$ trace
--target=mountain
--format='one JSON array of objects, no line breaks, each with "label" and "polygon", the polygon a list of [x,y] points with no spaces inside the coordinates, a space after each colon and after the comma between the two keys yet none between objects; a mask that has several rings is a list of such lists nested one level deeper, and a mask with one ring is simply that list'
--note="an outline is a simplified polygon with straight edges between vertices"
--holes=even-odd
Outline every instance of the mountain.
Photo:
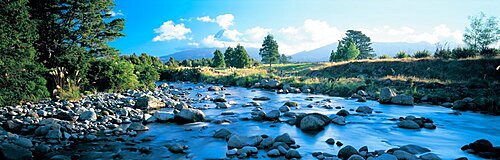
[{"label": "mountain", "polygon": [[[425,49],[434,52],[436,45],[425,42],[412,43],[400,42],[373,42],[372,47],[377,55],[377,57],[384,54],[387,54],[392,57],[399,51],[405,51],[410,54],[411,54],[418,50],[423,50]],[[338,42],[337,42],[313,50],[300,52],[292,55],[292,61],[301,62],[315,62],[328,61],[332,50],[336,50],[337,46],[338,46]]]},{"label": "mountain", "polygon": [[[180,51],[168,55],[162,56],[159,58],[164,62],[168,61],[171,56],[176,60],[195,59],[210,58],[214,57],[213,56],[214,51],[218,48],[195,48],[197,49],[192,49]],[[256,60],[260,60],[261,58],[259,54],[259,49],[257,48],[245,48],[250,57]],[[219,48],[223,54],[225,52],[225,48],[223,49]]]}]

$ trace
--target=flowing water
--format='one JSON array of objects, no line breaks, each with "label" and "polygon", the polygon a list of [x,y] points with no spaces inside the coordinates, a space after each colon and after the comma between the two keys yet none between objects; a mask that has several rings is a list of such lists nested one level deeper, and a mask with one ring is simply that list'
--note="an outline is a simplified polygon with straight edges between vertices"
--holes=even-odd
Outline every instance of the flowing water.
[{"label": "flowing water", "polygon": [[[305,159],[315,159],[311,154],[318,151],[330,153],[336,155],[341,147],[324,143],[329,138],[340,140],[344,145],[351,145],[358,149],[363,146],[368,146],[369,150],[383,150],[409,144],[413,144],[428,148],[443,159],[454,159],[460,157],[467,157],[471,159],[479,159],[478,157],[459,150],[462,146],[482,138],[490,140],[494,145],[500,145],[500,117],[468,112],[464,112],[460,115],[453,115],[451,109],[438,106],[426,105],[405,106],[380,104],[376,101],[360,102],[344,98],[313,94],[277,94],[271,91],[238,87],[228,87],[220,93],[230,93],[225,97],[229,101],[234,101],[238,103],[229,109],[215,109],[215,104],[210,101],[195,103],[194,106],[209,105],[209,109],[203,111],[209,119],[230,119],[232,123],[218,124],[203,122],[181,125],[173,123],[158,123],[148,124],[150,130],[140,133],[135,139],[142,139],[146,137],[154,137],[153,141],[140,143],[140,146],[149,146],[154,149],[150,155],[142,155],[137,159],[150,159],[175,158],[183,156],[170,153],[164,145],[177,142],[188,145],[193,159],[224,159],[227,148],[226,140],[213,138],[213,134],[217,129],[225,128],[236,134],[248,136],[265,134],[274,137],[287,132],[301,146],[298,150]],[[332,99],[331,106],[344,106],[346,110],[355,109],[360,106],[368,106],[383,113],[374,113],[365,115],[350,115],[346,119],[347,125],[341,126],[330,124],[322,131],[314,133],[307,133],[294,126],[284,123],[277,123],[265,121],[239,120],[245,117],[250,117],[253,107],[241,107],[244,103],[253,101],[252,97],[267,96],[271,101],[259,101],[263,108],[267,112],[278,108],[288,101],[294,101],[300,104],[300,109],[292,108],[292,112],[302,112],[306,113],[317,112],[328,116],[336,113],[341,109],[327,109],[320,107],[307,108],[306,105],[326,99]],[[427,129],[413,130],[398,128],[397,121],[390,119],[408,116],[408,115],[431,118],[438,129],[433,130]],[[196,93],[215,97],[215,92],[207,92],[207,85],[188,83],[171,83],[178,88],[193,88],[189,97],[197,99]],[[267,153],[263,150],[259,150],[259,158],[264,158]],[[227,110],[236,113],[235,115],[220,115]],[[312,97],[314,101],[306,101],[306,97]],[[166,108],[167,112],[173,109]],[[351,114],[356,112],[350,111]]]}]

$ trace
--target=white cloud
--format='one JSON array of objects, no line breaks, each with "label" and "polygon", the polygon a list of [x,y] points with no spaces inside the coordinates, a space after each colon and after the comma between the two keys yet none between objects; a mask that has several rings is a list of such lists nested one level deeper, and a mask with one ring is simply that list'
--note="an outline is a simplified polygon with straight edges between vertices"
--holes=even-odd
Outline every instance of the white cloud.
[{"label": "white cloud", "polygon": [[215,20],[215,22],[219,24],[219,26],[220,26],[224,29],[228,29],[228,27],[234,25],[233,20],[234,20],[234,16],[231,14],[225,14],[223,15],[218,15]]},{"label": "white cloud", "polygon": [[239,37],[243,35],[244,34],[240,32],[235,29],[231,30],[232,29],[228,29],[224,31],[223,35],[226,39],[227,38],[232,41],[240,41],[241,38]]},{"label": "white cloud", "polygon": [[123,16],[124,15],[121,10],[118,10],[118,12],[114,12],[113,10],[110,11],[106,13],[109,14],[113,17],[118,16]]},{"label": "white cloud", "polygon": [[228,29],[229,27],[234,25],[234,16],[231,14],[224,14],[222,15],[218,15],[217,17],[213,18],[211,18],[210,16],[206,16],[198,17],[195,19],[202,22],[214,23],[218,23],[217,24],[224,29]]},{"label": "white cloud", "polygon": [[262,41],[265,36],[273,30],[269,28],[263,28],[259,26],[257,26],[252,28],[251,28],[245,31],[245,37],[250,41]]},{"label": "white cloud", "polygon": [[215,21],[208,16],[204,16],[202,17],[197,17],[196,20],[204,22],[213,22]]},{"label": "white cloud", "polygon": [[370,37],[372,41],[377,42],[426,42],[434,44],[440,42],[449,42],[462,43],[462,32],[459,30],[453,30],[449,28],[446,25],[442,24],[433,28],[432,32],[416,32],[416,30],[410,27],[406,26],[401,27],[397,28],[393,28],[389,26],[385,26],[381,28],[366,29],[362,28],[358,29]]},{"label": "white cloud", "polygon": [[188,45],[191,46],[199,47],[199,43],[195,42],[189,42]]},{"label": "white cloud", "polygon": [[155,42],[160,41],[167,41],[175,39],[180,40],[187,39],[186,36],[186,34],[191,33],[191,29],[185,27],[183,23],[178,24],[174,24],[173,21],[170,20],[165,22],[158,28],[154,29],[154,32],[158,34],[160,34],[153,38],[154,43]]}]

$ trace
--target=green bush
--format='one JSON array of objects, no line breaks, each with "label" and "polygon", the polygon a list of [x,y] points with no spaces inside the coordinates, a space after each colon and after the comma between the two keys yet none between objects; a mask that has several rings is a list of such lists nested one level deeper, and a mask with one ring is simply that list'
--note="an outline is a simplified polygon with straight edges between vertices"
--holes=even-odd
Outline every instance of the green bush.
[{"label": "green bush", "polygon": [[475,50],[467,48],[463,48],[459,47],[460,48],[456,48],[452,50],[452,57],[456,59],[465,58],[474,57],[478,55],[478,52]]},{"label": "green bush", "polygon": [[379,55],[379,59],[390,59],[391,58],[388,54],[384,54],[380,56]]},{"label": "green bush", "polygon": [[437,49],[435,53],[434,52],[434,57],[436,58],[447,59],[452,58],[452,51],[449,49]]},{"label": "green bush", "polygon": [[414,58],[426,58],[431,56],[431,52],[430,52],[427,50],[418,50],[420,51],[416,51],[414,54]]},{"label": "green bush", "polygon": [[136,89],[139,85],[139,81],[137,76],[134,72],[134,66],[131,62],[123,60],[110,58],[102,58],[91,61],[91,65],[92,64],[87,76],[90,82],[89,90],[93,88],[99,91],[123,91],[129,89]]},{"label": "green bush", "polygon": [[394,58],[399,58],[400,59],[405,58],[409,58],[410,56],[404,51],[399,51]]},{"label": "green bush", "polygon": [[488,48],[489,49],[485,49],[481,50],[480,55],[483,56],[492,57],[498,55],[500,55],[500,49]]}]

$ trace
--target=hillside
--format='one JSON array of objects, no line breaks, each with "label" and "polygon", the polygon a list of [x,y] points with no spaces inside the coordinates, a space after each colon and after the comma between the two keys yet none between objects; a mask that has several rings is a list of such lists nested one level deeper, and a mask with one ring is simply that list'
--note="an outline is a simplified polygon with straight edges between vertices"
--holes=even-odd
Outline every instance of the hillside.
[{"label": "hillside", "polygon": [[[399,51],[405,51],[409,53],[412,53],[418,50],[422,50],[426,49],[430,51],[435,51],[435,45],[425,42],[414,43],[398,42],[374,42],[372,45],[377,56],[379,56],[383,54],[387,54],[392,57]],[[292,61],[301,62],[315,62],[328,61],[331,51],[336,49],[339,43],[333,43],[313,50],[301,52],[292,55]]]}]

